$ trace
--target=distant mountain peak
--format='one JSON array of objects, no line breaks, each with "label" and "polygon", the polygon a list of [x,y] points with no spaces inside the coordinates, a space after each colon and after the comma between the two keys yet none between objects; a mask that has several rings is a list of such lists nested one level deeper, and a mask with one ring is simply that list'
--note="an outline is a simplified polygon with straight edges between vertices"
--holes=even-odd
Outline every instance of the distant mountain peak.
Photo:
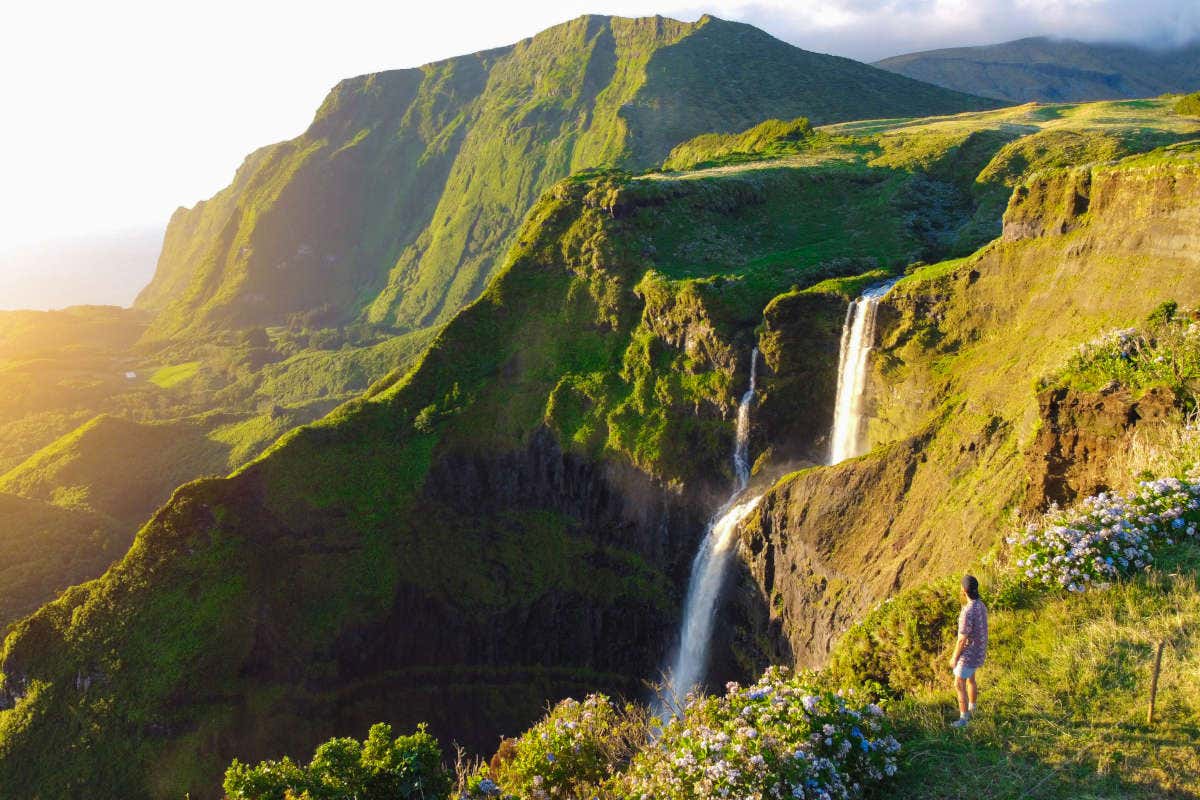
[{"label": "distant mountain peak", "polygon": [[1075,102],[1146,97],[1191,91],[1200,86],[1200,42],[1163,48],[1126,43],[1095,43],[1044,36],[1034,36],[994,45],[948,48],[899,55],[875,63],[878,67],[951,89],[1012,102]]}]

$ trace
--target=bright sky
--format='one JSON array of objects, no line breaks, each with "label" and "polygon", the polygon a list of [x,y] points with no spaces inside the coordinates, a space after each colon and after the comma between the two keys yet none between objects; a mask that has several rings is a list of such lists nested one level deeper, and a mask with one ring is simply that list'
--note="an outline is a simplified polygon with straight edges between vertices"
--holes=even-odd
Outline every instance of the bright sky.
[{"label": "bright sky", "polygon": [[5,116],[0,153],[0,251],[27,242],[163,224],[177,206],[193,204],[222,188],[249,150],[302,132],[328,89],[342,77],[421,63],[509,43],[585,12],[638,16],[656,13],[693,20],[703,11],[755,24],[784,39],[810,49],[869,59],[930,47],[1000,41],[1024,35],[1055,32],[1086,38],[1181,39],[1200,31],[1200,4],[1194,0],[768,0],[755,3],[716,0],[706,5],[676,0],[557,0],[553,2],[433,2],[346,0],[316,4],[298,0],[207,0],[201,3],[172,0],[32,0],[6,4],[0,34],[0,68]]}]

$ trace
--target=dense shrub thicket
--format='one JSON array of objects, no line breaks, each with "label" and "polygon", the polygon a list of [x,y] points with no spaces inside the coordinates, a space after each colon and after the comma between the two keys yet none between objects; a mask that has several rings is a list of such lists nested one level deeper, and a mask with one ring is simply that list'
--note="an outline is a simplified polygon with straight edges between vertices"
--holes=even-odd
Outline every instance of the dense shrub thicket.
[{"label": "dense shrub thicket", "polygon": [[1180,114],[1191,116],[1200,116],[1200,91],[1183,96],[1176,104],[1174,109]]},{"label": "dense shrub thicket", "polygon": [[843,635],[831,657],[827,669],[829,680],[837,686],[856,687],[874,693],[895,696],[914,692],[934,683],[945,671],[945,656],[953,645],[956,632],[956,619],[960,606],[957,580],[916,587],[893,599],[885,601],[873,609]]},{"label": "dense shrub thicket", "polygon": [[383,722],[371,727],[367,740],[360,742],[350,738],[335,738],[321,745],[308,765],[302,766],[285,757],[279,761],[266,761],[253,766],[234,761],[227,771],[223,786],[229,800],[392,800],[407,800],[443,798],[449,794],[452,783],[450,774],[443,766],[441,749],[436,739],[422,727],[411,735],[393,738],[391,727]]},{"label": "dense shrub thicket", "polygon": [[424,730],[393,740],[388,725],[376,725],[362,745],[351,739],[334,739],[319,748],[307,768],[286,759],[250,766],[234,761],[223,784],[230,800],[332,800],[336,798],[454,798],[458,800],[549,800],[553,798],[582,798],[678,800],[708,797],[852,800],[895,773],[900,746],[880,705],[820,687],[812,674],[794,675],[779,667],[768,669],[752,687],[729,684],[723,696],[691,695],[664,725],[643,706],[617,704],[602,694],[561,702],[519,738],[505,741],[491,762],[461,773],[453,793],[435,741]]}]

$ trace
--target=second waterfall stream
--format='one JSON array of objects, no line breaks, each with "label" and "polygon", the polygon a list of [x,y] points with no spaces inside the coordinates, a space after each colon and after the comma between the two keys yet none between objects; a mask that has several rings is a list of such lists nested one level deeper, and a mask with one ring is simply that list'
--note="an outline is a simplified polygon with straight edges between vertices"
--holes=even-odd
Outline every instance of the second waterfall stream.
[{"label": "second waterfall stream", "polygon": [[830,439],[830,450],[827,463],[831,465],[862,454],[865,442],[864,420],[865,416],[864,401],[869,358],[875,342],[875,324],[879,302],[897,281],[893,280],[866,289],[863,294],[849,305],[841,339],[837,389],[834,408],[834,416]]},{"label": "second waterfall stream", "polygon": [[750,415],[755,395],[758,353],[756,347],[751,354],[750,383],[739,404],[733,458],[735,485],[729,498],[709,523],[701,546],[694,559],[685,603],[679,648],[674,664],[669,673],[676,706],[680,706],[688,690],[703,684],[715,618],[716,607],[733,550],[737,525],[759,504],[761,494],[743,500],[742,496],[749,484],[751,466],[749,456]]}]

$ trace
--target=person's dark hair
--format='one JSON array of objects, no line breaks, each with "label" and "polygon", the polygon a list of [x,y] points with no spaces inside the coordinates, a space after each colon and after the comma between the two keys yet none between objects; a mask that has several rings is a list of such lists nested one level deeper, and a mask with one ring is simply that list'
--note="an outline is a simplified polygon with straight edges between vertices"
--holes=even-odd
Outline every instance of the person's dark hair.
[{"label": "person's dark hair", "polygon": [[979,599],[979,583],[975,576],[968,574],[963,577],[961,581],[962,588],[966,593],[969,598],[975,600]]}]

